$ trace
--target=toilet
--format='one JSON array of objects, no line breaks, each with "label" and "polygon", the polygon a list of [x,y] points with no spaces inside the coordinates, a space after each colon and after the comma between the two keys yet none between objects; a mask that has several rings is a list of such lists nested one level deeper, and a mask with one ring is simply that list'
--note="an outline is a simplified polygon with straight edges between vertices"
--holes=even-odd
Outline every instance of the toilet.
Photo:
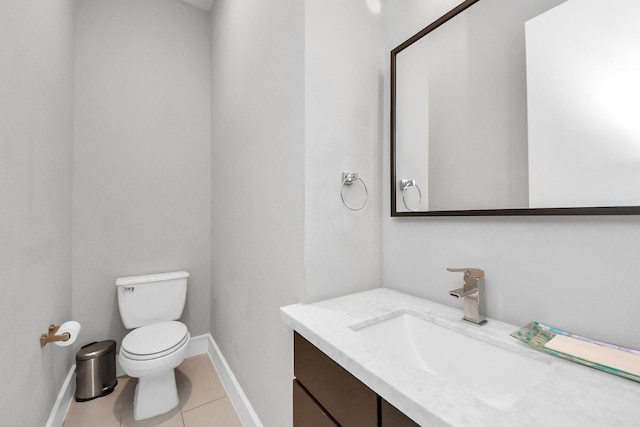
[{"label": "toilet", "polygon": [[118,278],[116,282],[117,296],[120,314],[125,327],[132,330],[123,338],[118,357],[119,364],[128,376],[138,378],[134,400],[134,420],[147,419],[168,412],[179,404],[174,370],[185,358],[189,349],[190,335],[186,326],[178,320],[182,314],[186,299],[188,271],[175,272]]}]

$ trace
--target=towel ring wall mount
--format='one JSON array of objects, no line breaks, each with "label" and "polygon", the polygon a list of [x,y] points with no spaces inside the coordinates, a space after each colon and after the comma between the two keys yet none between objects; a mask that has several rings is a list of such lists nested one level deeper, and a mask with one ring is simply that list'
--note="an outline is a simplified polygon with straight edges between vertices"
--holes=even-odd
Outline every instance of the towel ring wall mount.
[{"label": "towel ring wall mount", "polygon": [[[357,172],[342,172],[342,184],[340,194],[343,205],[350,210],[354,211],[358,211],[364,208],[368,201],[368,189],[365,183],[359,176]],[[345,200],[345,189],[359,181],[362,185],[365,193],[364,202],[359,207],[355,207],[349,206]]]}]

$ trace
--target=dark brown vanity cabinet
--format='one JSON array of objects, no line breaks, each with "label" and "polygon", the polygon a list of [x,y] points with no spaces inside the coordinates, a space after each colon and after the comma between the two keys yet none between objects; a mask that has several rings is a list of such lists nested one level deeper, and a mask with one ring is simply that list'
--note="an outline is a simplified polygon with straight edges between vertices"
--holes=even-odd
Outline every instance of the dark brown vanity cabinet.
[{"label": "dark brown vanity cabinet", "polygon": [[420,427],[419,425],[409,418],[396,408],[386,401],[380,397],[380,405],[381,409],[380,414],[380,422],[382,427]]},{"label": "dark brown vanity cabinet", "polygon": [[309,393],[300,384],[298,380],[294,380],[293,385],[293,427],[303,426],[308,427],[339,427],[339,425]]},{"label": "dark brown vanity cabinet", "polygon": [[[301,336],[295,332],[294,337],[294,375],[299,383],[317,403],[327,413],[333,418],[338,426],[347,427],[378,427],[378,398],[376,394],[361,382]],[[298,424],[294,422],[294,427],[305,427],[309,425],[306,417],[302,416],[302,423]],[[294,396],[294,414],[298,404]]]},{"label": "dark brown vanity cabinet", "polygon": [[296,378],[293,383],[293,427],[417,427],[418,425],[392,406],[308,341],[294,331],[294,374]]}]

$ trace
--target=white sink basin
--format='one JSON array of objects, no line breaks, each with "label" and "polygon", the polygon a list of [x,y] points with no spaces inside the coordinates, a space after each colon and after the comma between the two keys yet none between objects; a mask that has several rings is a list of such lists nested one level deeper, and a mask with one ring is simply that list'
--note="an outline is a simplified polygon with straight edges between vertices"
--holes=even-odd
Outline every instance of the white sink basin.
[{"label": "white sink basin", "polygon": [[382,350],[402,358],[405,362],[425,370],[471,392],[476,397],[497,408],[506,409],[523,397],[525,390],[549,378],[551,369],[548,364],[513,352],[415,316],[409,313],[404,312],[397,315],[360,328],[356,326],[352,328],[380,345]]}]

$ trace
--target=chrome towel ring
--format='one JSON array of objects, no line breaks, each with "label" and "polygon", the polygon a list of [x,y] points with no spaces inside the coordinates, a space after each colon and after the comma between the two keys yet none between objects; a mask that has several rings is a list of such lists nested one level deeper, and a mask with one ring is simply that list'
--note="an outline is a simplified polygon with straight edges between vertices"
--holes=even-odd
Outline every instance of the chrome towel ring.
[{"label": "chrome towel ring", "polygon": [[[342,202],[347,209],[354,211],[358,211],[364,208],[368,201],[368,189],[364,181],[359,177],[357,172],[351,172],[353,173],[346,172],[342,172],[342,183],[341,190],[340,194]],[[357,181],[361,181],[360,182],[364,188],[365,194],[364,201],[361,206],[357,207],[352,207],[347,204],[344,197],[344,192],[346,187],[350,186]]]}]

